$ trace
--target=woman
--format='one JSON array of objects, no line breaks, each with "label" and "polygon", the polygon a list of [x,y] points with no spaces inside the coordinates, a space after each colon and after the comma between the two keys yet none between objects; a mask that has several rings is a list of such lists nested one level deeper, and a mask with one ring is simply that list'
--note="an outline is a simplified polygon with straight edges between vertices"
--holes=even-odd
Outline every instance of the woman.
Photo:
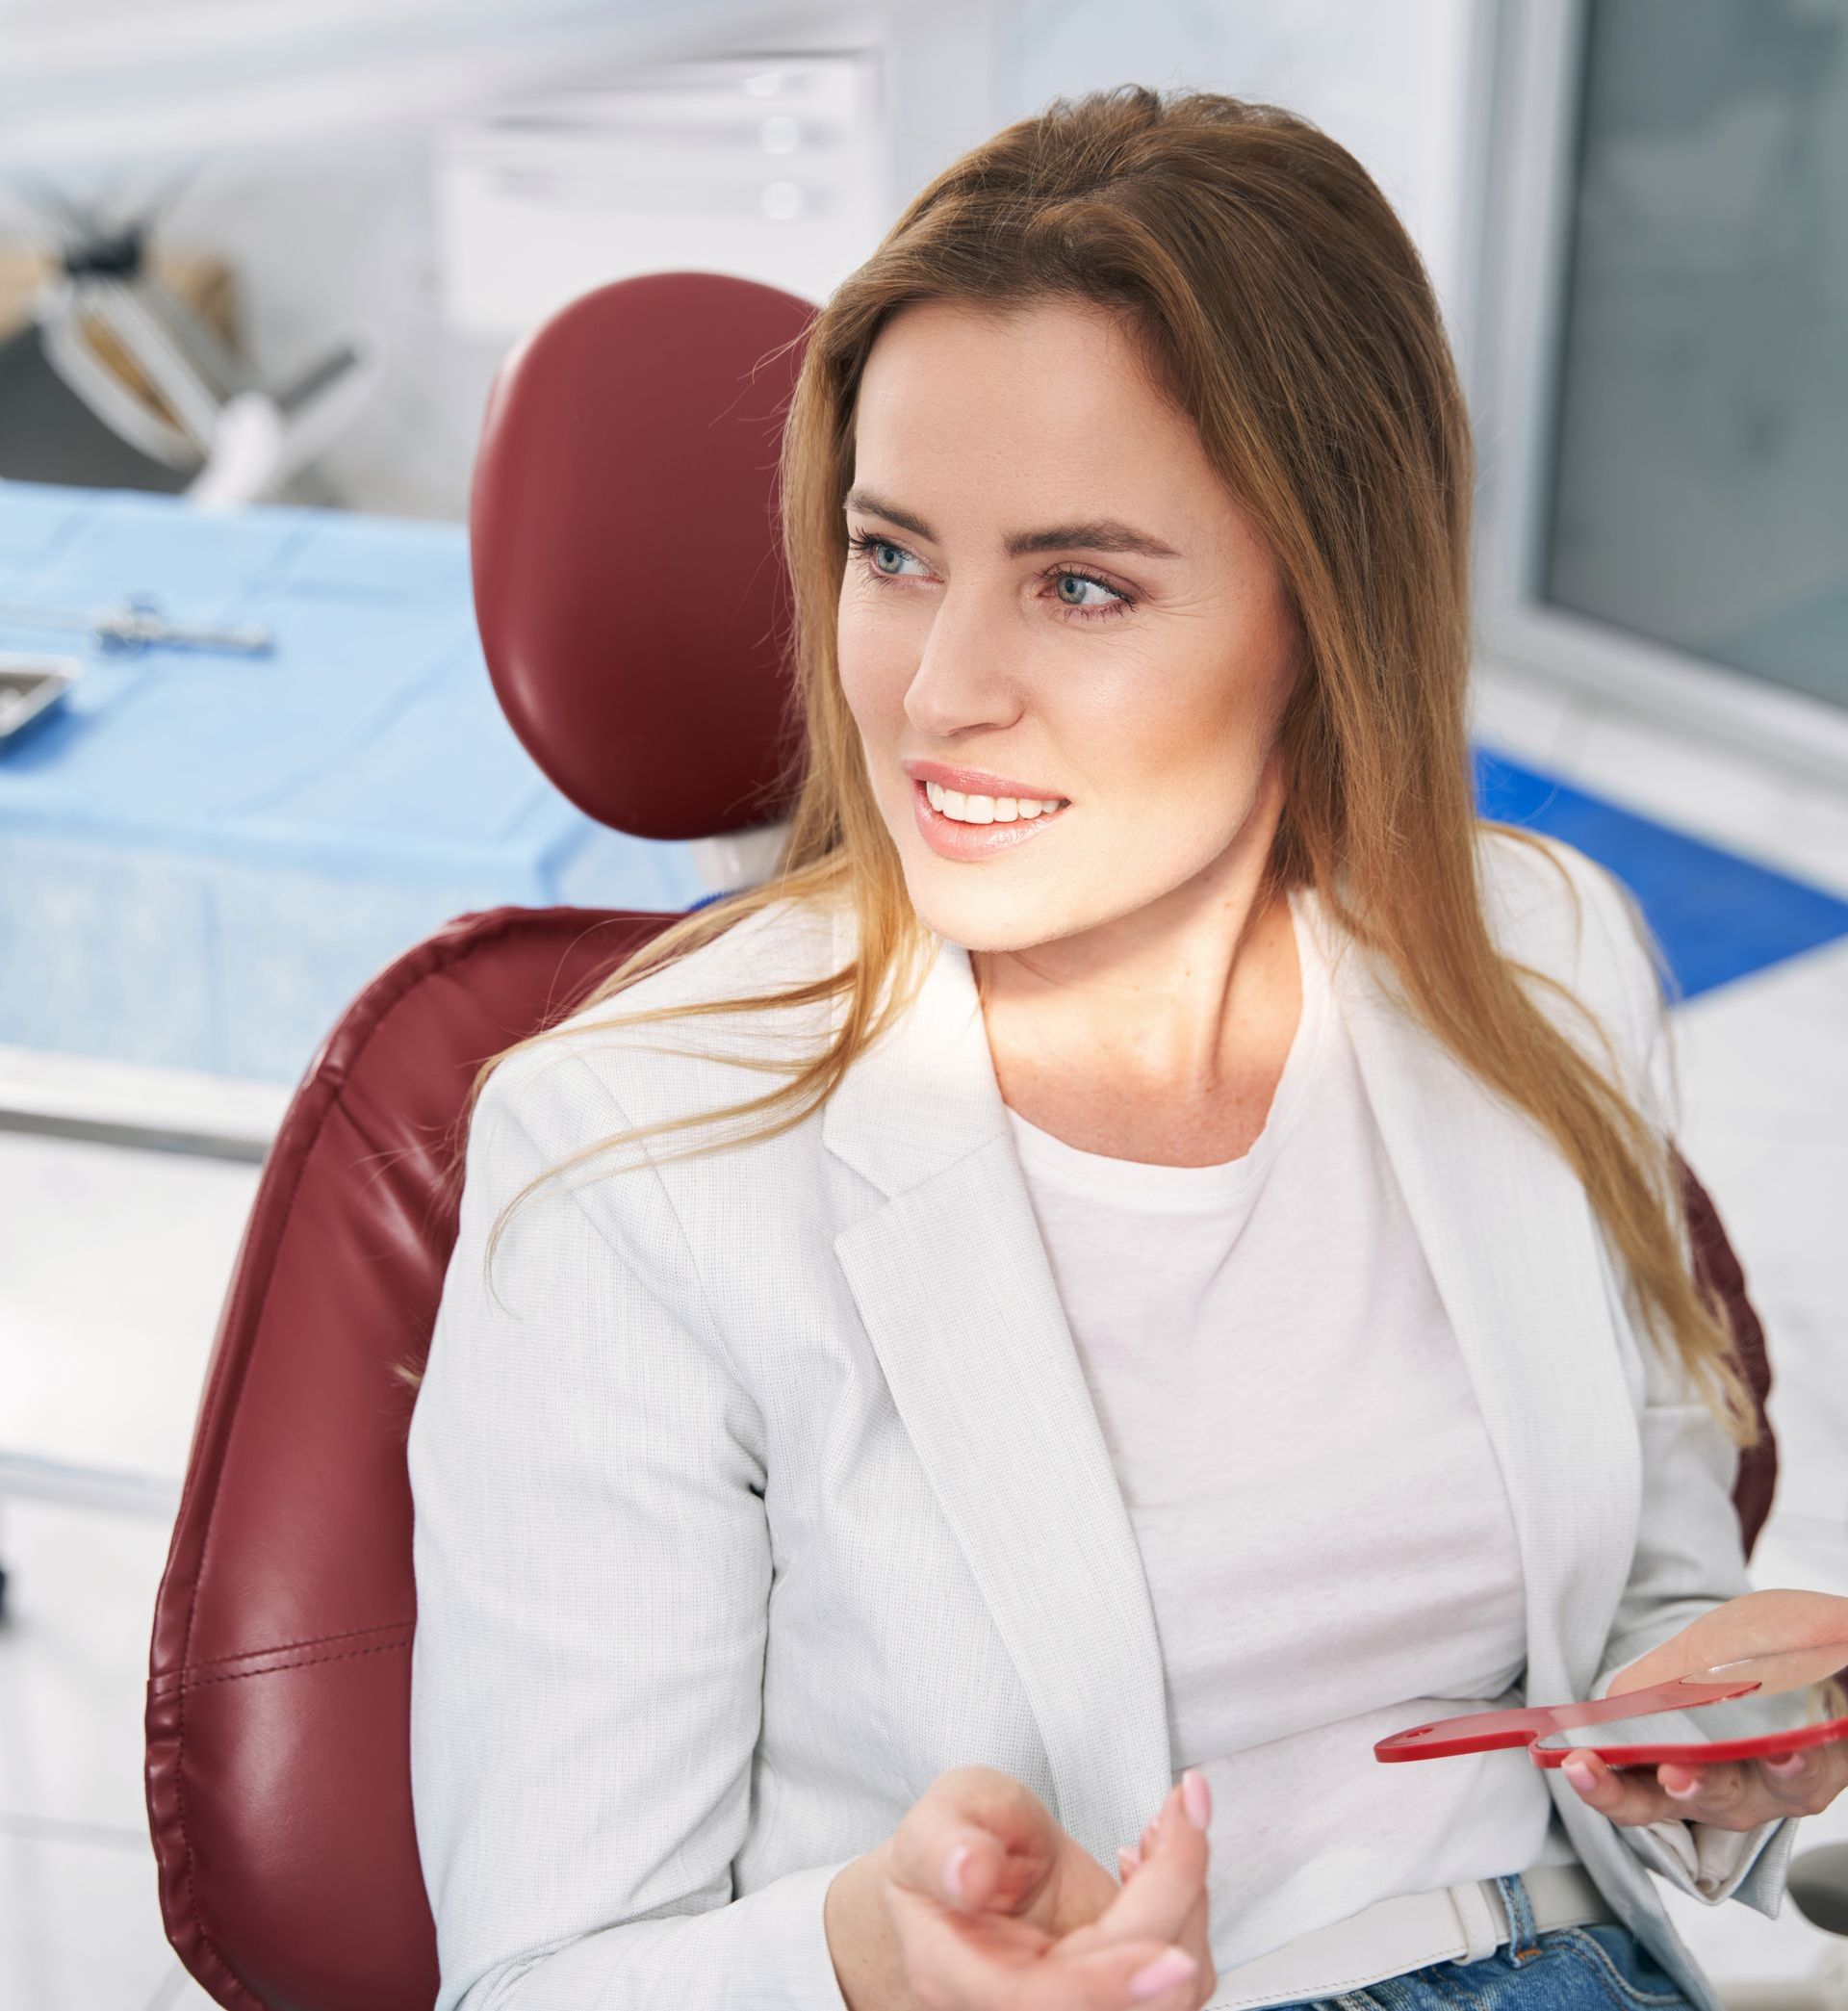
[{"label": "woman", "polygon": [[475,1084],[460,1224],[410,1439],[420,1616],[412,1676],[414,1813],[443,1966],[438,2006],[1185,2007],[1466,1994],[1718,2009],[1646,1875],[1774,1911],[1794,1822],[1840,1784],[1816,1754],[1789,1781],[1745,1766],[1572,1786],[1511,1751],[1382,1768],[1373,1740],[1444,1711],[1595,1694],[1686,1668],[1687,1625],[1749,1587],[1727,1489],[1751,1412],[1690,1271],[1666,1162],[1666,1063],[1655,966],[1619,886],[1581,855],[1476,821],[1466,741],[1471,442],[1436,305],[1403,228],[1349,154],[1278,109],[1124,87],[1013,125],[938,176],[813,322],[786,430],[783,494],[805,758],[782,870],[673,924],[558,1027],[508,1050]]}]

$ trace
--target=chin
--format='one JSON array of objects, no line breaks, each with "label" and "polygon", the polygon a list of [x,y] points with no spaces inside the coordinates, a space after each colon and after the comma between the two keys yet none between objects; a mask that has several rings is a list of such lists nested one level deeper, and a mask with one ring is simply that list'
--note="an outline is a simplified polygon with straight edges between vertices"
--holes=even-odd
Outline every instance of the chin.
[{"label": "chin", "polygon": [[[1102,917],[1066,914],[1063,903],[1032,886],[975,888],[945,887],[939,877],[927,872],[906,876],[913,909],[924,926],[968,951],[1017,952],[1073,934]],[[971,876],[982,869],[931,861],[943,866],[944,878]]]}]

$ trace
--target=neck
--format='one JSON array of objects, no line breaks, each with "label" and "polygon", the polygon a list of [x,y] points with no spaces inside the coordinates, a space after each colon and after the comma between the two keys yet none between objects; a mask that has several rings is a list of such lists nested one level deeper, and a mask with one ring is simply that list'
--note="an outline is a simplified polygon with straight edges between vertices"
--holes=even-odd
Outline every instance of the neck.
[{"label": "neck", "polygon": [[1040,1073],[1068,1077],[1076,1070],[1167,1097],[1206,1101],[1222,1094],[1248,1071],[1251,1055],[1289,1045],[1300,1009],[1301,982],[1290,906],[1281,890],[1259,889],[1255,870],[1247,887],[1223,887],[1176,922],[1144,911],[1077,936],[1017,951],[971,953],[992,1050],[1012,1058],[1016,1084]]}]

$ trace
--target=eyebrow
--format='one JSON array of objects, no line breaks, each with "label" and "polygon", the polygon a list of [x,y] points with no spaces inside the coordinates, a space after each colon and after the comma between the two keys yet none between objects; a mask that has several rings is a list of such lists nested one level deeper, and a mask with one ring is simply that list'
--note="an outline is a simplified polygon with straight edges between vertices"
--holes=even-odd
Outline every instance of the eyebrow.
[{"label": "eyebrow", "polygon": [[[1180,558],[1183,554],[1164,542],[1116,519],[1103,518],[1009,534],[1004,540],[1004,552],[1011,557],[1036,553],[1075,548],[1102,552],[1134,554],[1154,558]],[[923,520],[882,500],[857,486],[848,492],[842,508],[880,516],[932,542],[937,536]]]}]

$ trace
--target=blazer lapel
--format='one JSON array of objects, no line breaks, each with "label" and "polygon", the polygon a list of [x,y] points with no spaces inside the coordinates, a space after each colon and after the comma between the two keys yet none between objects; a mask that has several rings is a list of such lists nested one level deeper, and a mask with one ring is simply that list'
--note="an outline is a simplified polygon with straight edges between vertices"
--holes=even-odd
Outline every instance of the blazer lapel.
[{"label": "blazer lapel", "polygon": [[[1527,1636],[1524,1697],[1529,1705],[1582,1700],[1589,1696],[1633,1558],[1641,1507],[1640,1439],[1612,1322],[1626,1315],[1613,1304],[1597,1222],[1583,1188],[1534,1122],[1482,1084],[1395,1003],[1377,967],[1344,939],[1314,895],[1306,908],[1326,955],[1339,955],[1336,988],[1372,1109],[1454,1334],[1503,1478],[1523,1563]],[[1555,1767],[1543,1775],[1572,1845],[1627,1923],[1647,1912],[1672,1937],[1660,1901],[1606,1818],[1590,1809]]]},{"label": "blazer lapel", "polygon": [[1304,904],[1325,954],[1338,959],[1336,988],[1373,1113],[1450,1321],[1502,1475],[1523,1561],[1527,1640],[1527,1697],[1533,1703],[1564,1702],[1586,1695],[1630,1569],[1640,1511],[1641,1470],[1633,1407],[1613,1331],[1596,1220],[1582,1186],[1536,1122],[1487,1087],[1397,1004],[1373,961],[1340,940],[1319,898]]},{"label": "blazer lapel", "polygon": [[[1174,1779],[1162,1659],[1139,1548],[1077,1355],[1008,1127],[966,949],[941,940],[913,1007],[850,1069],[823,1110],[824,1144],[884,1198],[834,1238],[834,1248],[909,1435],[1019,1673],[1050,1762],[1059,1820],[1108,1869],[1158,1807]],[[1332,927],[1312,893],[1306,911],[1332,964],[1335,989],[1379,1128],[1470,1374],[1506,1485],[1525,1567],[1530,1700],[1558,1701],[1585,1694],[1629,1569],[1641,1490],[1633,1412],[1617,1355],[1586,1195],[1527,1119],[1490,1093],[1392,1003],[1360,954],[1339,956]],[[834,925],[836,965],[852,954],[853,915],[841,910]]]},{"label": "blazer lapel", "polygon": [[1133,1843],[1172,1785],[1163,1663],[1139,1550],[1066,1322],[1007,1126],[967,951],[943,941],[912,1010],[846,1074],[824,1109],[825,1145],[878,1188],[886,1199],[835,1237],[834,1248],[912,1445],[1018,1669],[1051,1766],[1059,1821],[1114,1874],[1117,1844]]}]

